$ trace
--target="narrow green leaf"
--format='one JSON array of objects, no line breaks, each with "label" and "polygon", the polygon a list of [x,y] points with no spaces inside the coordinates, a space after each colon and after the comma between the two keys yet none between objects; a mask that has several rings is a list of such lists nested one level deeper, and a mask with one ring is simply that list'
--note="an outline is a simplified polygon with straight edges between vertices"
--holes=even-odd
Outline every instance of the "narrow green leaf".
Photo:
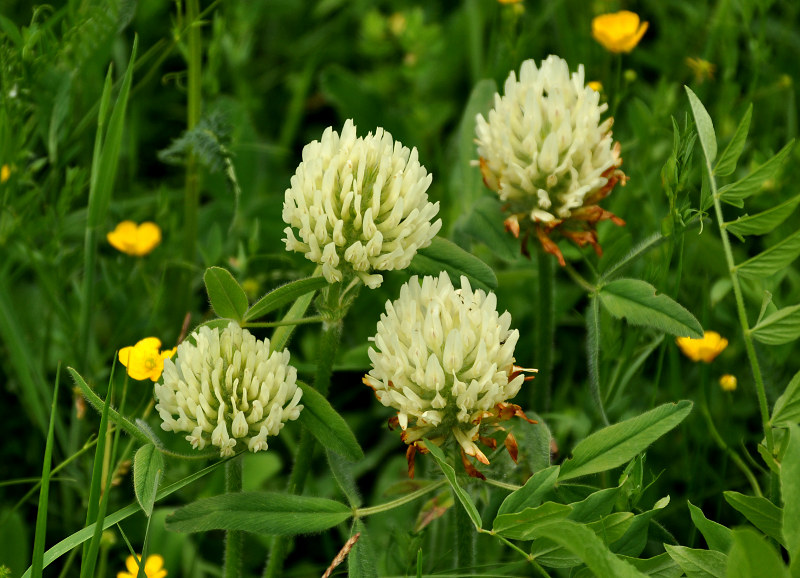
[{"label": "narrow green leaf", "polygon": [[[309,292],[297,299],[281,320],[286,321],[292,321],[301,319],[310,305],[315,293]],[[286,346],[297,325],[284,325],[276,328],[270,340],[270,351],[282,351]]]},{"label": "narrow green leaf", "polygon": [[379,559],[371,538],[371,534],[367,529],[365,522],[360,519],[356,519],[351,530],[351,538],[359,534],[358,540],[354,545],[348,555],[348,578],[378,578],[379,575],[375,566],[375,561]]},{"label": "narrow green leaf", "polygon": [[621,537],[610,544],[611,549],[616,553],[628,556],[639,556],[642,552],[647,544],[649,527],[651,519],[669,504],[670,500],[668,495],[657,502],[651,510],[638,514],[634,516],[629,527]]},{"label": "narrow green leaf", "polygon": [[773,427],[785,427],[790,424],[795,423],[800,423],[800,372],[797,372],[790,381],[784,392],[776,401],[773,409],[771,423]]},{"label": "narrow green leaf", "polygon": [[44,566],[43,561],[44,557],[48,507],[49,499],[49,488],[53,446],[55,422],[57,418],[58,396],[60,379],[61,365],[59,364],[56,376],[47,437],[43,463],[35,531],[34,544],[32,559],[32,571],[35,576],[41,576]]},{"label": "narrow green leaf", "polygon": [[[581,564],[581,559],[569,550],[546,535],[535,540],[531,548],[531,555],[542,565],[555,568],[572,568]],[[618,512],[604,516],[599,520],[583,525],[593,532],[606,546],[618,540],[629,530],[634,519],[634,514],[630,512]]]},{"label": "narrow green leaf", "polygon": [[354,508],[358,508],[362,505],[363,501],[354,478],[353,471],[353,463],[345,459],[335,452],[330,451],[326,451],[329,466],[333,475],[349,504]]},{"label": "narrow green leaf", "polygon": [[720,188],[718,192],[718,196],[721,200],[726,202],[735,206],[741,206],[741,201],[747,198],[760,190],[765,181],[772,179],[777,175],[784,161],[793,147],[794,140],[792,140],[780,150],[777,154],[755,169],[743,179]]},{"label": "narrow green leaf", "polygon": [[[44,563],[45,568],[62,556],[92,538],[97,526],[93,524],[78,531],[57,543],[45,552]],[[156,502],[174,493],[215,470],[226,461],[220,461],[188,476],[164,488],[157,493]],[[103,530],[115,525],[133,515],[141,512],[141,508],[138,502],[135,502],[105,517],[101,525]],[[29,566],[22,578],[31,578],[32,570]]]},{"label": "narrow green leaf", "polygon": [[299,420],[314,436],[323,447],[353,461],[364,459],[363,451],[346,421],[337,413],[324,396],[308,385],[298,381],[298,385],[303,391],[301,402],[304,407],[300,414]]},{"label": "narrow green leaf", "polygon": [[666,552],[657,556],[646,559],[633,558],[625,556],[620,556],[620,558],[637,568],[641,572],[648,576],[658,578],[677,578],[685,574],[680,567]]},{"label": "narrow green leaf", "polygon": [[755,279],[759,279],[770,276],[786,267],[800,255],[800,229],[782,241],[770,247],[756,256],[736,266],[735,270],[740,277]]},{"label": "narrow green leaf", "polygon": [[242,321],[248,307],[248,300],[245,292],[229,271],[220,267],[209,267],[204,274],[204,281],[208,296],[215,313],[220,317]]},{"label": "narrow green leaf", "polygon": [[790,555],[793,568],[800,569],[800,426],[792,423],[789,427],[789,440],[782,460],[780,477],[783,505],[782,533],[785,539],[785,545]]},{"label": "narrow green leaf", "polygon": [[691,89],[687,86],[684,86],[689,100],[698,134],[705,157],[709,166],[713,164],[717,154],[717,145],[715,133],[712,121],[707,111],[702,103]]},{"label": "narrow green leaf", "polygon": [[410,270],[420,275],[438,276],[441,271],[446,271],[454,285],[459,285],[459,280],[462,275],[466,276],[474,287],[478,287],[488,291],[497,288],[497,279],[492,269],[477,257],[459,247],[449,240],[437,236],[433,238],[430,246],[419,250],[409,266]]},{"label": "narrow green leaf", "polygon": [[159,482],[163,475],[164,469],[164,461],[163,456],[153,444],[147,444],[138,449],[134,457],[133,474],[135,495],[146,516],[151,517]]},{"label": "narrow green leaf", "polygon": [[344,522],[352,516],[352,510],[343,503],[327,499],[270,492],[239,492],[210,497],[196,501],[177,510],[166,518],[167,530],[192,533],[213,530],[229,530],[271,535],[294,535],[320,532]]},{"label": "narrow green leaf", "polygon": [[277,288],[258,300],[243,316],[243,321],[251,321],[267,314],[285,305],[294,301],[307,293],[320,289],[329,284],[324,277],[318,276],[316,277],[310,277],[294,281]]},{"label": "narrow green leaf", "polygon": [[[94,523],[99,520],[101,525],[105,514],[103,510],[104,501],[103,497],[108,495],[108,492],[102,492],[101,485],[103,481],[103,466],[108,434],[108,420],[114,386],[113,371],[109,380],[109,391],[103,407],[98,433],[98,441],[96,445],[91,478],[85,526],[98,526]],[[95,527],[91,540],[83,545],[81,572],[81,578],[88,578],[94,575],[95,566],[99,549],[99,540],[101,532]]]},{"label": "narrow green leaf", "polygon": [[773,578],[790,578],[789,570],[784,564],[779,554],[769,542],[761,535],[749,528],[744,528],[732,531],[733,544],[728,555],[727,571],[726,578],[752,578],[756,577]]},{"label": "narrow green leaf", "polygon": [[425,445],[439,466],[448,482],[454,494],[465,509],[471,520],[477,529],[482,528],[482,521],[475,505],[468,493],[458,484],[455,472],[452,466],[447,463],[443,452],[438,446],[429,440],[425,440]]},{"label": "narrow green leaf", "polygon": [[800,304],[783,308],[775,312],[759,322],[756,326],[751,329],[751,334],[756,340],[769,345],[780,345],[796,340],[800,335]]},{"label": "narrow green leaf", "polygon": [[683,570],[689,578],[725,578],[726,574],[727,560],[727,555],[720,552],[709,550],[696,549],[680,546],[675,546],[668,544],[664,544],[665,549],[669,555]]},{"label": "narrow green leaf", "polygon": [[580,502],[574,502],[569,504],[573,510],[568,517],[572,520],[577,522],[586,523],[592,522],[610,514],[614,506],[620,490],[620,486],[597,491],[590,495]]},{"label": "narrow green leaf", "polygon": [[563,481],[611,469],[627,462],[644,450],[656,440],[682,422],[692,409],[692,401],[684,400],[677,403],[667,403],[638,416],[610,426],[592,434],[577,444],[572,453],[573,457],[562,464],[559,479]]},{"label": "narrow green leaf", "polygon": [[495,197],[483,195],[475,203],[470,213],[465,219],[461,230],[468,235],[483,243],[496,255],[507,261],[514,261],[518,259],[521,253],[519,240],[505,230],[503,223],[505,218],[500,201]]},{"label": "narrow green leaf", "polygon": [[[74,381],[81,391],[88,402],[97,410],[102,413],[107,404],[92,390],[75,369],[68,367],[67,369],[71,375]],[[145,444],[151,443],[151,440],[136,427],[133,423],[113,409],[109,407],[108,412],[110,418],[117,426],[122,428],[140,443]]]},{"label": "narrow green leaf", "polygon": [[751,121],[753,105],[750,104],[739,124],[734,135],[715,165],[713,173],[716,176],[728,176],[733,173],[736,168],[737,163],[745,144]]},{"label": "narrow green leaf", "polygon": [[592,530],[585,526],[569,520],[564,519],[551,522],[538,527],[534,531],[535,537],[544,537],[564,548],[573,554],[589,567],[598,576],[612,576],[616,578],[639,578],[646,576],[631,565],[616,557]]},{"label": "narrow green leaf", "polygon": [[655,287],[643,281],[634,279],[617,279],[601,287],[598,295],[602,304],[614,317],[627,319],[629,324],[648,326],[676,336],[699,338],[703,336],[702,326],[690,312],[665,294],[657,294]]},{"label": "narrow green leaf", "polygon": [[521,488],[508,495],[502,503],[498,511],[498,515],[520,512],[525,509],[535,507],[539,505],[547,494],[552,491],[557,480],[560,467],[555,465],[537,472],[529,478]]},{"label": "narrow green leaf", "polygon": [[131,87],[139,37],[135,37],[130,58],[117,99],[112,110],[104,139],[100,133],[104,124],[107,108],[110,103],[110,75],[107,79],[106,89],[101,100],[98,134],[95,145],[95,156],[93,160],[90,187],[88,213],[88,227],[94,229],[100,225],[106,214],[114,185],[118,164],[124,125],[124,119]]},{"label": "narrow green leaf", "polygon": [[738,218],[734,221],[725,223],[725,228],[732,233],[738,235],[763,235],[771,232],[788,218],[792,213],[800,202],[800,194],[790,199],[755,215],[745,215]]},{"label": "narrow green leaf", "polygon": [[572,510],[570,506],[553,502],[546,502],[539,506],[526,508],[521,511],[508,514],[497,515],[493,523],[493,531],[509,539],[524,540],[531,539],[536,528],[541,525],[557,519],[565,518]]},{"label": "narrow green leaf", "polygon": [[691,502],[687,502],[689,507],[692,520],[705,539],[709,549],[727,553],[731,548],[733,537],[730,529],[713,521],[707,519],[701,509],[695,506]]},{"label": "narrow green leaf", "polygon": [[773,504],[767,498],[749,496],[733,491],[722,492],[726,501],[735,509],[745,516],[750,522],[764,533],[777,541],[781,544],[785,545],[782,528],[783,513],[781,508]]}]

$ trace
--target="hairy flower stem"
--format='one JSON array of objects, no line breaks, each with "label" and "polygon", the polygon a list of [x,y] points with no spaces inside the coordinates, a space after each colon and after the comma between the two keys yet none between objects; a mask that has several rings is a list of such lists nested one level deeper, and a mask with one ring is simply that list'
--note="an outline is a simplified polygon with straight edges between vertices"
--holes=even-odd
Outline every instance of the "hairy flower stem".
[{"label": "hairy flower stem", "polygon": [[[243,531],[227,531],[226,535],[224,569],[224,578],[239,578],[241,575],[241,571],[243,548]],[[242,482],[243,456],[240,455],[230,460],[225,463],[225,481],[226,493],[242,492]]]},{"label": "hairy flower stem", "polygon": [[476,557],[475,555],[477,534],[474,525],[464,507],[457,504],[454,508],[455,512],[456,534],[456,566],[463,575],[470,575],[474,573],[473,569],[476,563]]},{"label": "hairy flower stem", "polygon": [[[328,288],[327,296],[323,291],[326,308],[335,307],[332,311],[328,309],[328,314],[333,320],[323,322],[320,338],[318,362],[314,385],[315,389],[325,397],[329,390],[334,360],[340,344],[343,324],[342,320],[346,312],[345,308],[339,307],[340,284]],[[293,469],[288,484],[289,493],[298,495],[302,494],[305,482],[310,469],[313,456],[316,445],[316,441],[310,431],[304,428],[298,445]],[[277,536],[272,539],[268,561],[263,574],[264,578],[277,578],[283,575],[283,564],[288,553],[289,537]]]},{"label": "hairy flower stem", "polygon": [[541,250],[537,251],[539,268],[538,275],[537,328],[534,358],[539,370],[534,388],[530,392],[530,407],[539,413],[549,411],[551,401],[553,344],[554,338],[554,260],[552,256]]}]

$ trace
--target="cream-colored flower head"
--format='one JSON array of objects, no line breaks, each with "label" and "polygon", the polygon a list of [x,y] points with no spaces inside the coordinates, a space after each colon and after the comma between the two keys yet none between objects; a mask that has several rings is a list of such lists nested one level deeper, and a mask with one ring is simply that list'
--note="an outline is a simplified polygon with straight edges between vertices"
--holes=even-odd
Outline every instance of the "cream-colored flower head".
[{"label": "cream-colored flower head", "polygon": [[618,224],[625,224],[613,215],[596,205],[620,181],[624,184],[626,177],[618,168],[622,162],[619,145],[612,142],[612,117],[601,122],[601,115],[609,105],[600,102],[600,94],[586,85],[583,65],[572,75],[565,60],[551,54],[538,68],[533,60],[522,62],[518,80],[513,70],[504,84],[504,95],[496,94],[493,108],[486,119],[478,113],[476,126],[479,161],[485,184],[498,194],[511,216],[506,221],[506,228],[518,236],[521,227],[533,226],[545,249],[557,256],[563,265],[563,256],[547,234],[563,223],[560,233],[581,245],[591,244],[599,251],[594,224],[601,219],[612,219]]},{"label": "cream-colored flower head", "polygon": [[313,141],[303,149],[302,160],[285,194],[282,219],[290,226],[285,229],[287,250],[303,252],[306,258],[322,266],[323,275],[331,283],[341,281],[343,277],[356,275],[370,288],[378,287],[383,280],[378,271],[402,269],[408,266],[418,249],[428,246],[441,227],[441,219],[431,222],[438,212],[440,203],[429,203],[427,193],[432,177],[419,162],[416,148],[409,150],[381,128],[365,137],[357,137],[353,120],[346,120],[341,135],[329,127],[325,130],[320,141]]},{"label": "cream-colored flower head", "polygon": [[155,384],[156,409],[163,420],[162,427],[165,431],[190,432],[185,438],[197,449],[202,449],[209,443],[219,448],[221,457],[234,455],[238,441],[246,442],[248,450],[255,452],[268,449],[267,436],[278,434],[286,421],[297,419],[303,406],[299,404],[303,391],[296,386],[296,369],[289,364],[289,350],[271,353],[269,340],[258,340],[248,331],[231,322],[225,329],[202,327],[179,346],[175,360],[167,359],[164,365],[163,384]]},{"label": "cream-colored flower head", "polygon": [[475,443],[484,418],[492,421],[516,414],[517,407],[504,403],[517,394],[525,378],[514,364],[513,352],[520,332],[510,329],[511,317],[509,313],[498,314],[495,294],[472,289],[466,277],[461,276],[461,289],[455,290],[446,272],[437,277],[425,276],[421,283],[415,275],[402,287],[399,298],[386,304],[386,313],[381,315],[369,354],[373,366],[364,380],[382,404],[398,410],[396,422],[403,431],[403,440],[411,445],[424,436],[439,444],[452,435],[465,453],[487,463],[487,459]]}]

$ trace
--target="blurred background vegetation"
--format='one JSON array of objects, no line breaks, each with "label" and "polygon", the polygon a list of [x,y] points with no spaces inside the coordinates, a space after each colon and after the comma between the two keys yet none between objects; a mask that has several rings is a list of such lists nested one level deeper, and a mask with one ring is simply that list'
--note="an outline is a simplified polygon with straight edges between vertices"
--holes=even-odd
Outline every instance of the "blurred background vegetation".
[{"label": "blurred background vegetation", "polygon": [[[740,175],[769,158],[798,133],[800,4],[789,0],[641,1],[530,0],[506,5],[495,1],[269,0],[201,2],[201,22],[190,28],[184,3],[155,0],[74,0],[33,6],[26,0],[4,0],[0,12],[0,164],[10,168],[0,187],[0,377],[3,389],[0,420],[8,426],[2,447],[3,484],[0,488],[0,560],[16,575],[29,564],[37,502],[28,493],[41,471],[50,402],[59,364],[77,368],[101,393],[105,391],[117,349],[155,335],[169,348],[176,344],[187,312],[193,326],[212,315],[202,287],[202,272],[211,264],[227,267],[255,298],[278,285],[313,272],[312,263],[283,249],[282,199],[306,143],[353,117],[361,135],[381,125],[406,146],[418,148],[420,161],[434,175],[429,197],[441,203],[443,234],[487,261],[497,272],[499,309],[508,309],[520,333],[517,362],[533,368],[537,261],[525,259],[511,240],[502,255],[487,249],[466,226],[476,202],[490,195],[474,166],[474,115],[489,109],[494,91],[523,60],[557,54],[603,86],[630,181],[603,204],[628,223],[624,229],[601,223],[602,260],[562,246],[579,271],[601,270],[651,234],[675,232],[699,210],[701,181],[697,157],[680,165],[680,177],[669,192],[661,173],[673,150],[673,119],[685,137],[691,130],[683,85],[689,85],[706,104],[723,147],[750,103],[754,105],[750,135],[739,169]],[[730,345],[710,367],[684,359],[670,338],[605,318],[601,340],[601,383],[615,390],[606,407],[612,423],[670,400],[698,398],[698,384],[730,372],[740,380],[736,392],[710,391],[711,414],[725,442],[750,457],[761,438],[759,414],[716,225],[708,220],[647,254],[631,273],[677,299],[704,324],[728,337]],[[687,515],[687,498],[720,523],[737,524],[742,518],[723,501],[721,491],[749,486],[711,439],[698,411],[646,455],[642,506],[670,493],[673,502],[658,519],[665,531],[651,539],[700,545]],[[348,320],[330,401],[347,417],[368,455],[355,473],[369,502],[404,478],[404,446],[384,425],[389,414],[359,382],[368,365],[366,345],[386,300],[393,298],[409,273],[390,273],[380,291],[363,291]],[[117,82],[127,66],[135,34],[139,44],[118,172],[100,241],[91,323],[86,340],[79,335],[88,193],[100,97],[109,65]],[[587,387],[583,292],[560,272],[556,288],[556,335],[552,399],[535,408],[551,428],[558,447],[566,451],[600,424]],[[448,539],[434,525],[416,529],[417,504],[376,520],[371,538],[387,548],[383,569],[399,574],[416,565],[417,546],[425,540],[439,549],[426,552],[425,571],[437,570],[437,553],[446,554]],[[51,495],[47,545],[83,527],[92,452],[86,452],[59,473]],[[219,536],[167,535],[159,521],[171,507],[157,510],[150,534],[173,576],[213,575],[221,555]],[[98,416],[68,387],[61,387],[54,459],[56,464],[78,452],[97,430]],[[637,12],[650,28],[632,54],[612,55],[590,37],[592,17],[623,8]],[[247,456],[245,488],[282,490],[298,430],[290,426],[265,456]],[[155,221],[163,230],[163,243],[144,259],[121,254],[104,242],[104,235],[123,219]],[[794,266],[771,278],[745,283],[746,299],[754,320],[767,290],[777,306],[791,305],[800,293],[800,274]],[[184,203],[187,154],[194,153],[200,165],[199,237],[190,260],[184,254]],[[758,348],[772,401],[800,366],[796,345]],[[189,28],[201,34],[201,129],[187,134]],[[793,196],[800,176],[799,149],[793,151],[781,174],[748,204],[752,214]],[[309,538],[314,552],[295,550],[286,575],[318,575],[341,545],[329,535]],[[316,331],[301,328],[290,346],[300,371],[313,371]],[[739,261],[798,228],[795,216],[762,240],[734,246]],[[125,413],[140,416],[152,398],[150,382],[131,382]],[[336,494],[321,455],[311,495]],[[119,537],[105,546],[111,575],[121,567],[126,550]],[[124,505],[133,498],[130,481],[121,470],[111,504]],[[266,541],[249,536],[248,568],[263,564]],[[220,492],[222,479],[184,490],[181,501]],[[141,543],[145,525],[134,517],[123,526],[134,543]],[[196,465],[168,461],[167,479],[184,476]],[[66,576],[78,572],[68,557],[60,566]]]}]

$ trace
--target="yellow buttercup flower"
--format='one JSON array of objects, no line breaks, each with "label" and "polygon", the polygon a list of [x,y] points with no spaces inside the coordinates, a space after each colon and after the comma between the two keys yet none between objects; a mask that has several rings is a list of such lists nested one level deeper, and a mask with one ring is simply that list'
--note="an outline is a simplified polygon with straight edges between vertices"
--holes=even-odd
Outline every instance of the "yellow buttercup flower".
[{"label": "yellow buttercup flower", "polygon": [[724,391],[731,392],[736,390],[738,382],[737,378],[733,375],[729,374],[725,374],[720,378],[719,382],[720,386]]},{"label": "yellow buttercup flower", "polygon": [[[145,562],[145,573],[147,578],[164,578],[168,574],[167,570],[163,568],[164,562],[163,556],[157,555],[150,555]],[[139,570],[139,565],[136,557],[132,555],[126,559],[126,564],[127,572],[117,572],[117,578],[136,578]]]},{"label": "yellow buttercup flower", "polygon": [[11,171],[9,165],[5,164],[0,167],[0,183],[4,183],[8,181],[10,177]]},{"label": "yellow buttercup flower", "polygon": [[164,361],[174,355],[177,348],[161,351],[161,341],[153,336],[138,341],[135,345],[122,348],[118,354],[119,361],[127,368],[127,372],[130,377],[137,380],[150,379],[154,382],[159,380],[164,368]]},{"label": "yellow buttercup flower", "polygon": [[600,15],[594,18],[592,22],[592,36],[607,50],[614,53],[630,53],[640,41],[649,26],[649,22],[640,22],[640,18],[636,13],[624,10],[619,12]]},{"label": "yellow buttercup flower", "polygon": [[155,223],[149,222],[144,222],[139,225],[132,221],[126,220],[119,223],[115,229],[107,234],[107,240],[112,246],[122,252],[132,256],[143,256],[149,254],[162,240],[161,230]]},{"label": "yellow buttercup flower", "polygon": [[683,353],[693,361],[697,362],[700,361],[707,363],[711,363],[728,345],[728,340],[720,336],[720,334],[714,331],[706,331],[703,338],[698,339],[694,339],[686,337],[680,337],[675,340],[677,344]]},{"label": "yellow buttercup flower", "polygon": [[589,81],[586,86],[590,88],[596,92],[602,92],[603,88],[603,86],[601,82],[597,81]]}]

